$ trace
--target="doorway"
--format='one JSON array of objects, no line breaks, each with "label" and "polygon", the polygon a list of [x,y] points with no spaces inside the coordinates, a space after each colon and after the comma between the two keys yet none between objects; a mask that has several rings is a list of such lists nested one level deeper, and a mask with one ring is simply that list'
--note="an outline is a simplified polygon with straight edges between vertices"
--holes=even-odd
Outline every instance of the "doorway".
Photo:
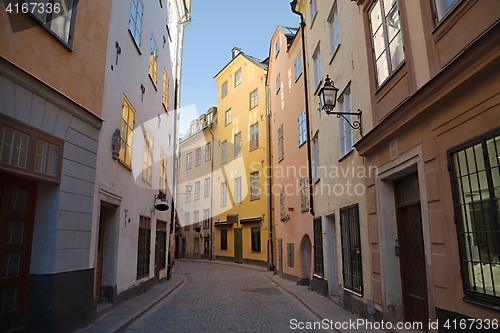
[{"label": "doorway", "polygon": [[240,263],[242,262],[242,228],[235,228],[234,231],[234,261]]},{"label": "doorway", "polygon": [[205,237],[204,240],[204,259],[209,259],[210,253],[210,242],[209,237]]},{"label": "doorway", "polygon": [[9,178],[9,180],[0,180],[0,264],[3,268],[0,280],[0,315],[0,332],[5,332],[23,326],[27,302],[28,286],[33,233],[34,227],[34,218],[36,207],[36,196],[37,186],[36,182],[18,178],[6,177],[2,174],[2,179]]},{"label": "doorway", "polygon": [[394,182],[394,188],[396,208],[397,230],[398,239],[396,245],[396,256],[399,256],[404,317],[405,321],[416,322],[421,322],[425,324],[429,321],[428,308],[428,303],[425,262],[425,254],[423,238],[421,208],[420,201],[418,177],[417,173],[413,173],[409,175],[399,179]]}]

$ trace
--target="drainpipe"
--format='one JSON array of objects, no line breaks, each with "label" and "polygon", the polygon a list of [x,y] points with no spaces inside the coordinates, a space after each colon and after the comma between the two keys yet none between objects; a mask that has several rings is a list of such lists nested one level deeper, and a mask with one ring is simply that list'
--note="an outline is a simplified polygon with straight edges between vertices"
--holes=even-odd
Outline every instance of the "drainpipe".
[{"label": "drainpipe", "polygon": [[[269,189],[269,210],[268,214],[269,224],[269,243],[268,256],[269,270],[274,270],[275,266],[274,259],[273,232],[273,220],[274,218],[272,209],[273,205],[272,181],[272,177],[269,177],[268,181]],[[266,94],[266,112],[267,124],[266,128],[267,134],[267,146],[268,170],[272,170],[271,161],[272,156],[271,151],[271,120],[270,93],[270,89],[267,85],[265,88]]]},{"label": "drainpipe", "polygon": [[306,126],[306,139],[307,151],[308,177],[310,208],[309,210],[311,215],[314,216],[314,207],[313,184],[312,173],[311,150],[311,138],[309,110],[309,99],[308,94],[307,75],[306,56],[305,33],[305,23],[303,15],[295,9],[297,4],[297,0],[293,0],[290,4],[292,12],[300,16],[301,21],[300,25],[301,31],[302,53],[303,60],[304,84],[305,100]]},{"label": "drainpipe", "polygon": [[210,197],[210,215],[212,215],[212,217],[210,217],[210,225],[209,246],[210,250],[209,255],[209,261],[213,260],[212,259],[213,247],[213,217],[212,219],[214,212],[213,207],[213,203],[212,199],[214,194],[212,190],[212,188],[214,188],[213,180],[213,176],[214,170],[213,171],[214,151],[214,135],[211,130],[212,124],[210,124],[209,131],[210,134],[212,139],[211,144],[211,169],[210,186],[211,190]]}]

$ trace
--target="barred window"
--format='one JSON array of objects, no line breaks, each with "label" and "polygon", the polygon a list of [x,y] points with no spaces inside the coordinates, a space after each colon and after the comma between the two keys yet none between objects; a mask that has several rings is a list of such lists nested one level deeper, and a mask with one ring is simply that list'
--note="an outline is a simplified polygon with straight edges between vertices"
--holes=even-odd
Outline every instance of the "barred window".
[{"label": "barred window", "polygon": [[324,273],[323,258],[323,254],[322,221],[321,216],[313,220],[314,244],[313,248],[314,250],[314,274],[323,279]]},{"label": "barred window", "polygon": [[294,262],[294,243],[288,243],[287,246],[287,266],[292,268],[295,267]]},{"label": "barred window", "polygon": [[307,212],[309,208],[308,191],[308,178],[306,177],[302,178],[301,178],[300,182],[301,200],[301,211],[303,212]]},{"label": "barred window", "polygon": [[340,209],[340,225],[341,229],[343,270],[343,277],[344,289],[349,290],[361,295],[363,294],[362,264],[361,247],[359,213],[358,204],[349,206]]},{"label": "barred window", "polygon": [[449,152],[449,168],[451,177],[455,215],[457,226],[464,291],[466,298],[474,299],[489,303],[500,304],[500,146],[500,131],[493,134],[484,136]]},{"label": "barred window", "polygon": [[280,161],[284,159],[284,131],[283,124],[281,124],[278,129],[278,160]]},{"label": "barred window", "polygon": [[151,230],[151,225],[150,218],[141,216],[139,218],[139,229],[138,246],[137,269],[137,279],[144,277],[149,275],[150,265],[150,252]]},{"label": "barred window", "polygon": [[166,243],[167,237],[167,222],[165,221],[157,220],[157,227],[156,227],[158,238],[158,249],[160,253],[159,256],[160,261],[159,264],[160,269],[164,269],[166,266],[167,252],[166,247],[167,241]]}]

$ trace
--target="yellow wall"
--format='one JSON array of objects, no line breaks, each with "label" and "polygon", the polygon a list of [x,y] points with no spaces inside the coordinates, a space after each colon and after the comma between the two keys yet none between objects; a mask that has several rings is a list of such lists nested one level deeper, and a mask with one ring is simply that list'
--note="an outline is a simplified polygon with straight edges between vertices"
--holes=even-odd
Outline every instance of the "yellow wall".
[{"label": "yellow wall", "polygon": [[102,101],[104,86],[105,57],[107,48],[107,41],[111,7],[111,0],[104,1],[80,1],[77,9],[72,48],[72,51],[33,19],[26,14],[17,14],[19,20],[23,20],[22,24],[34,25],[34,27],[13,33],[7,14],[3,6],[0,14],[0,56],[5,58],[75,101],[97,115],[101,115]]},{"label": "yellow wall", "polygon": [[[269,209],[267,191],[268,183],[264,178],[264,172],[268,162],[267,130],[266,91],[265,85],[266,77],[266,70],[255,64],[240,53],[215,77],[218,87],[218,131],[216,139],[216,154],[214,162],[215,172],[214,182],[216,199],[214,204],[215,214],[214,222],[227,220],[227,215],[238,214],[238,219],[262,217],[262,221],[255,223],[236,224],[228,227],[228,251],[220,252],[220,227],[216,227],[217,241],[216,255],[234,257],[234,228],[242,228],[243,259],[249,259],[263,261],[268,261],[269,217]],[[260,171],[260,199],[250,201],[250,172]],[[251,251],[251,227],[260,226],[261,240],[261,251],[257,253]],[[234,205],[232,193],[234,188],[234,180],[238,177],[242,177],[242,203]],[[258,135],[259,147],[250,152],[250,125],[258,123]],[[241,157],[234,159],[234,135],[241,132]],[[221,207],[221,183],[227,181],[228,186],[227,207]],[[227,163],[221,164],[221,143],[226,139],[228,143],[227,156]],[[258,88],[258,105],[250,110],[250,94]],[[234,88],[234,73],[241,68],[242,74],[242,82]],[[228,94],[221,99],[221,86],[227,79],[228,85]],[[225,112],[231,108],[232,112],[232,122],[225,126]]]}]

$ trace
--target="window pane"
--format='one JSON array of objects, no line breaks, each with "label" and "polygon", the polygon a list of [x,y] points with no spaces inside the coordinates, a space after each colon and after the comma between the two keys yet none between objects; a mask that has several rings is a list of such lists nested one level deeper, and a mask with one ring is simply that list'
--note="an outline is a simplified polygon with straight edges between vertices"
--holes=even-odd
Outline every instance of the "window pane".
[{"label": "window pane", "polygon": [[380,7],[379,3],[377,2],[375,6],[373,8],[370,14],[371,22],[372,33],[374,33],[381,27],[382,23],[382,21]]},{"label": "window pane", "polygon": [[391,57],[391,61],[392,69],[395,70],[401,63],[404,59],[402,36],[401,32],[399,32],[395,38],[391,41],[389,47],[390,47]]},{"label": "window pane", "polygon": [[13,141],[14,141],[15,132],[17,132],[12,128],[6,126],[2,126],[0,140],[1,138],[0,145],[0,161],[3,163],[11,164],[11,158],[13,150],[14,145]]},{"label": "window pane", "polygon": [[73,0],[56,0],[55,4],[59,3],[61,10],[61,14],[53,16],[50,26],[51,30],[64,41],[68,42],[70,38],[70,29],[71,25],[72,15]]},{"label": "window pane", "polygon": [[28,150],[29,140],[29,135],[20,131],[16,131],[15,136],[15,141],[13,154],[12,165],[17,166],[22,168],[26,168]]},{"label": "window pane", "polygon": [[11,191],[11,195],[10,210],[12,211],[21,212],[26,212],[27,191],[22,189],[13,188]]},{"label": "window pane", "polygon": [[379,84],[386,80],[389,75],[389,72],[387,63],[386,52],[383,52],[379,59],[378,58],[376,62],[377,72],[377,79]]},{"label": "window pane", "polygon": [[47,164],[46,173],[53,176],[56,176],[58,171],[58,166],[59,148],[58,146],[51,144],[49,144],[48,149],[48,153]]},{"label": "window pane", "polygon": [[441,20],[446,14],[449,10],[458,0],[435,0],[436,7],[437,11],[438,19]]},{"label": "window pane", "polygon": [[0,292],[0,313],[3,313],[15,310],[16,302],[17,288],[15,287],[9,287],[11,288],[1,289]]},{"label": "window pane", "polygon": [[4,257],[3,261],[2,274],[2,278],[6,278],[15,277],[19,276],[19,272],[21,256],[20,254],[5,254]]},{"label": "window pane", "polygon": [[373,39],[375,51],[375,57],[377,58],[383,53],[385,49],[384,35],[384,31],[381,26],[375,33]]},{"label": "window pane", "polygon": [[7,229],[6,244],[22,244],[23,235],[24,223],[25,222],[19,221],[8,221]]}]

